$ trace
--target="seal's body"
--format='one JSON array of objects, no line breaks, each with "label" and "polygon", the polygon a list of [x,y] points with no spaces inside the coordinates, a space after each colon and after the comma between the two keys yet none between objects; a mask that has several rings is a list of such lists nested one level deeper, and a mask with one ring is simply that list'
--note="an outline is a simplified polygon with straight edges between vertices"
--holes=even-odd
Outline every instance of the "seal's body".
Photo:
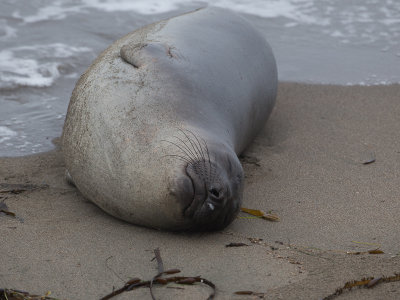
[{"label": "seal's body", "polygon": [[82,194],[112,215],[133,223],[156,228],[174,230],[206,230],[223,228],[233,220],[241,205],[243,182],[243,171],[237,156],[249,144],[268,118],[275,102],[277,87],[277,74],[275,61],[271,49],[262,37],[245,20],[225,10],[213,8],[200,10],[146,26],[120,39],[103,52],[82,76],[73,91],[63,131],[63,148],[66,166],[75,184]]}]

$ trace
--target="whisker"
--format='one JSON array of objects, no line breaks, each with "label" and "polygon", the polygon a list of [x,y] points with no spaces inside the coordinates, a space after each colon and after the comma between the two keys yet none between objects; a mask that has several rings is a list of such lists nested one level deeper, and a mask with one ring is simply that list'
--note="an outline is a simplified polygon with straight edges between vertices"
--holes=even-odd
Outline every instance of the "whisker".
[{"label": "whisker", "polygon": [[176,136],[173,137],[175,138],[181,142],[185,147],[186,150],[194,157],[196,157],[195,152],[194,154],[191,148],[190,150],[190,148],[186,143],[185,141],[180,138]]},{"label": "whisker", "polygon": [[192,131],[188,130],[194,137],[196,139],[198,146],[199,144],[199,149],[200,149],[203,160],[203,164],[205,168],[206,166],[205,167],[205,162],[206,160],[205,155],[203,151],[203,148],[198,138]]},{"label": "whisker", "polygon": [[[198,157],[203,159],[203,165],[205,161],[205,156],[201,145],[198,138],[197,137],[193,132],[187,129],[185,130],[190,133],[195,139],[197,142],[197,144],[194,142],[195,145],[200,154],[201,157]],[[204,166],[205,168],[205,165]]]},{"label": "whisker", "polygon": [[194,137],[196,140],[198,144],[202,154],[203,159],[205,160],[205,157],[202,146],[197,136],[191,131],[189,131]]},{"label": "whisker", "polygon": [[193,158],[179,145],[173,142],[166,140],[161,140],[163,141],[171,144],[175,146],[186,155],[188,160],[193,162],[193,163],[195,162]]},{"label": "whisker", "polygon": [[193,149],[196,154],[196,158],[199,160],[201,159],[201,155],[199,151],[198,152],[198,147],[196,145],[184,131],[183,129],[179,129],[185,136],[191,145]]},{"label": "whisker", "polygon": [[[200,142],[199,138],[191,131],[186,129],[195,139],[197,142],[198,148],[201,153],[202,158],[203,170],[203,177],[208,184],[212,181],[210,181],[211,173],[211,163],[210,166],[210,176],[208,176],[207,171],[205,152],[201,143]],[[205,142],[205,140],[201,138],[203,142],[204,144]],[[209,161],[210,163],[210,159],[209,157]]]},{"label": "whisker", "polygon": [[212,168],[210,156],[209,149],[205,140],[203,139],[202,138],[206,151],[206,152],[208,159],[209,167],[209,171],[210,175],[209,178],[211,178],[211,170]]}]

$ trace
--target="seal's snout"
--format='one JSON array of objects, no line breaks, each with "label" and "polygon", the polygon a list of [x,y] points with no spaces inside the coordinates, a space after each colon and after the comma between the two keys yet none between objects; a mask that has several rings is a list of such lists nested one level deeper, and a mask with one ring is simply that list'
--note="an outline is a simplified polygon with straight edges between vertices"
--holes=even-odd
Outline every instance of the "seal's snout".
[{"label": "seal's snout", "polygon": [[[235,170],[231,164],[225,164],[223,160],[217,162],[200,160],[189,163],[186,168],[187,177],[191,180],[193,188],[193,195],[189,205],[186,206],[183,213],[184,217],[191,220],[193,224],[192,230],[213,230],[222,229],[232,222],[238,212],[241,201],[241,182],[234,179],[242,176],[242,171],[241,166]],[[187,199],[184,203],[188,203]]]}]

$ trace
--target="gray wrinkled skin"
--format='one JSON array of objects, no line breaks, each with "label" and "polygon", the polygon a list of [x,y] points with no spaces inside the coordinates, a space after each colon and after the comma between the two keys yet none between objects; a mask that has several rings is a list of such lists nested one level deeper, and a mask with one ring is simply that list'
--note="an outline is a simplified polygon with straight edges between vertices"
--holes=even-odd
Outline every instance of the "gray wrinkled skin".
[{"label": "gray wrinkled skin", "polygon": [[265,123],[274,105],[277,88],[277,73],[275,61],[271,49],[264,39],[246,21],[229,11],[214,8],[199,10],[144,27],[118,40],[102,53],[81,77],[73,91],[63,131],[63,149],[66,166],[74,183],[84,196],[112,215],[132,223],[155,228],[173,230],[211,230],[225,228],[236,216],[242,202],[243,180],[243,170],[237,157],[252,140]]}]

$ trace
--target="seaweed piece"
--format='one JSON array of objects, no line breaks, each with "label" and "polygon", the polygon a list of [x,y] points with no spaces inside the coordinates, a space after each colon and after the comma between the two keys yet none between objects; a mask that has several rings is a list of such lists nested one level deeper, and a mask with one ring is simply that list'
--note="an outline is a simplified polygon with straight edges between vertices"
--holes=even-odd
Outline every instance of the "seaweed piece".
[{"label": "seaweed piece", "polygon": [[369,250],[368,253],[371,254],[383,254],[385,253],[381,250],[379,249],[375,249],[373,250]]},{"label": "seaweed piece", "polygon": [[50,291],[47,292],[45,296],[33,295],[32,295],[27,292],[19,290],[9,289],[4,289],[0,288],[0,300],[59,300],[56,298],[49,297],[51,293]]},{"label": "seaweed piece", "polygon": [[224,246],[227,247],[237,247],[246,246],[250,246],[244,243],[239,243],[241,242],[237,243],[233,242]]},{"label": "seaweed piece", "polygon": [[242,207],[241,210],[241,211],[254,216],[257,217],[262,218],[269,221],[273,221],[275,222],[279,221],[279,217],[277,215],[269,213],[266,213],[260,210],[251,209]]},{"label": "seaweed piece", "polygon": [[379,284],[384,283],[399,281],[400,281],[400,273],[395,273],[395,275],[391,276],[384,276],[375,278],[373,277],[362,278],[361,280],[354,280],[346,282],[343,287],[338,288],[335,292],[329,295],[322,299],[323,300],[330,300],[335,298],[340,295],[347,290],[350,291],[355,287],[362,288],[372,288]]},{"label": "seaweed piece", "polygon": [[369,254],[384,254],[384,251],[383,251],[379,249],[375,249],[367,251],[363,251],[349,252],[350,251],[346,252],[346,253],[350,255],[354,255]]},{"label": "seaweed piece", "polygon": [[265,293],[256,292],[250,291],[238,291],[234,292],[234,294],[239,295],[248,295],[255,296],[260,298],[264,298],[265,294]]},{"label": "seaweed piece", "polygon": [[44,189],[50,187],[46,184],[42,184],[38,185],[34,184],[14,184],[4,183],[0,183],[0,195],[1,193],[5,193],[18,194],[27,191],[31,191],[39,189]]},{"label": "seaweed piece", "polygon": [[178,269],[171,269],[165,270],[163,262],[161,257],[159,248],[155,249],[154,248],[155,258],[157,261],[158,272],[151,280],[145,281],[140,280],[142,279],[136,278],[132,279],[125,283],[125,285],[119,289],[115,290],[109,294],[101,298],[100,300],[107,300],[112,298],[126,291],[130,291],[137,288],[144,287],[149,287],[152,299],[155,299],[152,290],[153,285],[165,285],[171,282],[178,284],[192,285],[196,283],[202,283],[207,285],[211,287],[212,291],[207,299],[208,300],[214,299],[216,291],[216,287],[215,284],[208,280],[199,276],[193,277],[178,276],[168,277],[163,276],[168,275],[176,274],[182,272]]}]

